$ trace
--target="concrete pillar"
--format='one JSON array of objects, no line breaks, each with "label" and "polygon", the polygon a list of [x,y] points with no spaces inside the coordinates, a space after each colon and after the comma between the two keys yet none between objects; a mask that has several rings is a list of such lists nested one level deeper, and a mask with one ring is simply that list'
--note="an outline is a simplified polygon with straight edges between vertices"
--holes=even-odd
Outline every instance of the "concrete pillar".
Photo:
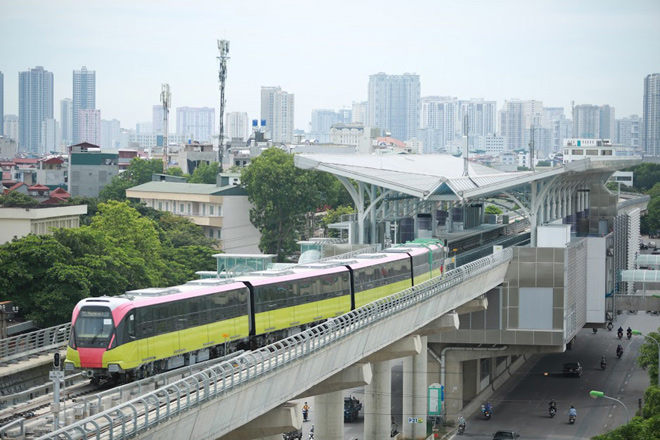
[{"label": "concrete pillar", "polygon": [[[428,367],[427,362],[427,347],[428,339],[425,335],[422,339],[422,349],[420,354],[413,356],[413,366],[414,370],[413,383],[413,388],[414,392],[413,399],[413,410],[416,415],[415,417],[422,418],[426,422],[428,406],[428,384],[427,371]],[[413,434],[412,438],[417,439],[426,439],[426,423],[413,425]]]},{"label": "concrete pillar", "polygon": [[412,438],[412,425],[408,423],[408,419],[413,416],[413,372],[414,374],[413,365],[413,357],[410,356],[403,359],[402,376],[402,420],[400,426],[400,430],[403,434],[403,438]]},{"label": "concrete pillar", "polygon": [[315,407],[314,426],[316,438],[327,440],[343,440],[343,391],[337,391],[315,396],[314,401]]},{"label": "concrete pillar", "polygon": [[463,407],[464,396],[463,398],[463,377],[461,367],[461,362],[451,355],[453,351],[447,351],[445,358],[445,381],[444,385],[445,405],[444,412],[447,420],[455,420]]},{"label": "concrete pillar", "polygon": [[[391,423],[391,365],[390,361],[374,362],[373,373],[373,379],[370,385],[365,386],[365,402],[363,410],[364,416],[364,439],[389,439]],[[319,439],[324,438],[319,435]]]}]

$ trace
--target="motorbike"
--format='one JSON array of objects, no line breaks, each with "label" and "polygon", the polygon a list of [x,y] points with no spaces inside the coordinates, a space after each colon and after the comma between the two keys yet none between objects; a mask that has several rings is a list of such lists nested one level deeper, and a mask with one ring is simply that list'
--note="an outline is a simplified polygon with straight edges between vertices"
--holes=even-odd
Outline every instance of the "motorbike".
[{"label": "motorbike", "polygon": [[617,334],[617,335],[620,340],[623,336],[623,332],[622,331],[618,331]]},{"label": "motorbike", "polygon": [[307,410],[303,410],[303,421],[306,422],[308,421],[308,412]]},{"label": "motorbike", "polygon": [[623,353],[623,349],[617,350],[617,354],[616,352],[618,358],[620,359],[622,357]]},{"label": "motorbike", "polygon": [[632,336],[632,332],[630,331],[628,331],[627,334],[627,338],[630,340]]},{"label": "motorbike", "polygon": [[460,435],[462,435],[464,433],[465,429],[465,424],[459,424],[457,433]]},{"label": "motorbike", "polygon": [[490,420],[490,419],[492,416],[492,414],[490,410],[484,410],[484,415],[486,419],[486,420]]},{"label": "motorbike", "polygon": [[593,333],[597,333],[598,329],[594,327],[593,329],[592,327]]},{"label": "motorbike", "polygon": [[613,329],[613,324],[610,320],[607,324],[607,328],[609,332],[610,331]]},{"label": "motorbike", "polygon": [[576,420],[576,416],[572,415],[569,415],[569,424],[574,424]]},{"label": "motorbike", "polygon": [[312,425],[311,430],[310,430],[308,439],[311,440],[315,439],[314,438],[314,425]]},{"label": "motorbike", "polygon": [[556,407],[552,406],[549,409],[549,415],[552,419],[556,414],[557,410],[556,411]]},{"label": "motorbike", "polygon": [[605,360],[601,360],[600,365],[601,369],[605,370],[607,365],[606,361]]}]

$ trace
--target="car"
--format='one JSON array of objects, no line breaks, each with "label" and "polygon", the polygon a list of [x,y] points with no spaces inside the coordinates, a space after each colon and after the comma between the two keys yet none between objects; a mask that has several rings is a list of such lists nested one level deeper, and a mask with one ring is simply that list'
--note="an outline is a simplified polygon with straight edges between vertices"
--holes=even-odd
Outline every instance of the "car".
[{"label": "car", "polygon": [[566,376],[574,376],[581,377],[582,375],[583,369],[580,363],[578,362],[569,362],[563,364],[563,374]]},{"label": "car", "polygon": [[498,431],[493,435],[493,440],[509,440],[516,439],[521,436],[520,435],[514,431]]},{"label": "car", "polygon": [[640,242],[640,250],[646,250],[648,249],[648,245],[643,242]]}]

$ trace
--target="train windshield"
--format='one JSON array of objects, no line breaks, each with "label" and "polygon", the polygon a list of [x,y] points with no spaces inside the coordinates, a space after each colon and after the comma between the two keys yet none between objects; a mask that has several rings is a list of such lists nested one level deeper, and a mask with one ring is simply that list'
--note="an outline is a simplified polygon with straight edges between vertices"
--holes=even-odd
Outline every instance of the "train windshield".
[{"label": "train windshield", "polygon": [[87,306],[82,308],[78,316],[74,326],[76,343],[80,347],[94,348],[107,347],[114,330],[114,326],[111,312],[109,308],[96,306],[91,307]]}]

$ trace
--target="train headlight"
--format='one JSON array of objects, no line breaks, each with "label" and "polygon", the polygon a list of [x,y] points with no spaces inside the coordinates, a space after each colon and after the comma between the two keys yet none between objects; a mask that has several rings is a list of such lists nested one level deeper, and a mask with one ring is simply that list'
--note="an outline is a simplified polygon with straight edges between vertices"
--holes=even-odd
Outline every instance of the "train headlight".
[{"label": "train headlight", "polygon": [[114,364],[110,363],[112,364],[108,364],[108,372],[112,373],[119,372],[120,370],[120,368],[118,364]]},{"label": "train headlight", "polygon": [[64,365],[64,369],[67,371],[73,371],[75,367],[73,362],[69,361],[65,361]]}]

